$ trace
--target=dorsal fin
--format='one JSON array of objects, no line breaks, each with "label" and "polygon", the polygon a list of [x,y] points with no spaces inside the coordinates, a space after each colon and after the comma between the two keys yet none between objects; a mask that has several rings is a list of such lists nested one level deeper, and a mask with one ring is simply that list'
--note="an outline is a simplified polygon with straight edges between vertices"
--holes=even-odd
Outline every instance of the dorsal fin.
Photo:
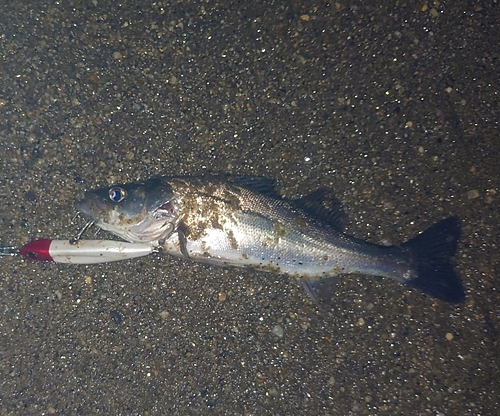
[{"label": "dorsal fin", "polygon": [[276,183],[275,180],[264,177],[245,175],[240,176],[229,176],[225,179],[232,184],[246,188],[254,192],[276,199],[282,199],[282,196],[277,192],[275,187]]},{"label": "dorsal fin", "polygon": [[325,222],[338,231],[343,231],[347,220],[347,216],[342,207],[340,200],[333,196],[327,188],[320,188],[315,191],[299,199],[292,201],[296,206],[317,219]]}]

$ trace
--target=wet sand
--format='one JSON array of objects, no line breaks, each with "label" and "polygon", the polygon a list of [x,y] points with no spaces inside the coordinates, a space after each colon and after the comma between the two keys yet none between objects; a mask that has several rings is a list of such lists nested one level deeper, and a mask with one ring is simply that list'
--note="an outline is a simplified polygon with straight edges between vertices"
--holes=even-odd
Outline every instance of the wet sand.
[{"label": "wet sand", "polygon": [[499,304],[499,156],[498,6],[472,5],[466,1],[398,6],[373,1],[133,2],[126,4],[98,0],[85,2],[18,2],[1,6],[0,29],[0,190],[0,239],[3,244],[20,245],[38,237],[69,239],[85,221],[75,217],[73,205],[86,189],[164,174],[200,174],[210,172],[265,176],[276,179],[279,192],[289,198],[299,197],[320,186],[332,188],[350,218],[345,232],[376,243],[402,243],[446,216],[457,215],[462,221],[462,235],[455,263],[466,289],[466,301],[459,305],[447,305],[386,279],[352,276],[341,279],[330,308],[320,309],[290,278],[253,271],[215,268],[159,255],[119,263],[87,266],[31,263],[19,258],[0,258],[0,413],[4,415],[208,415],[302,415],[494,415],[500,393],[498,371]]}]

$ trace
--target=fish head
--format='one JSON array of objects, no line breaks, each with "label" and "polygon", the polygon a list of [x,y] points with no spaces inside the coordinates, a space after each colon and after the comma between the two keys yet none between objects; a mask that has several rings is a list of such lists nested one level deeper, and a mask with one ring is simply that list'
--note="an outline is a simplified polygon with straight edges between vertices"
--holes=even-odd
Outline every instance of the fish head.
[{"label": "fish head", "polygon": [[86,192],[84,198],[75,204],[75,208],[86,217],[94,221],[95,225],[120,237],[127,241],[132,242],[156,243],[160,240],[168,238],[176,229],[179,223],[177,202],[173,191],[169,183],[159,178],[155,178],[142,183],[124,184],[119,184]]}]

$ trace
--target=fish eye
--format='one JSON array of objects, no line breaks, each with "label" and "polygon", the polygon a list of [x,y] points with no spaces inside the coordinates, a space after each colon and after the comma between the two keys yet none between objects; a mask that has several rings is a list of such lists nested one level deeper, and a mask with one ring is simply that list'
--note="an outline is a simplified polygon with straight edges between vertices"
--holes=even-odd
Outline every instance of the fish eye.
[{"label": "fish eye", "polygon": [[120,187],[114,187],[109,189],[109,198],[112,202],[117,203],[118,203],[122,201],[126,198],[127,194],[126,190]]}]

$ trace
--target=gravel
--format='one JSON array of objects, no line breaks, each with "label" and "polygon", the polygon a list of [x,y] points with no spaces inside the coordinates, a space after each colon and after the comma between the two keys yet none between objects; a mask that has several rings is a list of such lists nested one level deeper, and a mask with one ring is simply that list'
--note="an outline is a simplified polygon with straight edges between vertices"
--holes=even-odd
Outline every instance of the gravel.
[{"label": "gravel", "polygon": [[72,206],[86,189],[164,174],[197,174],[209,172],[266,176],[276,179],[279,192],[290,198],[299,197],[320,186],[332,188],[349,216],[346,232],[369,241],[389,244],[405,241],[446,216],[455,215],[462,219],[463,232],[455,263],[468,293],[463,305],[447,305],[388,280],[356,276],[342,278],[330,306],[319,308],[290,278],[246,270],[220,269],[162,256],[102,265],[34,264],[19,258],[0,258],[0,406],[3,414],[117,415],[262,414],[359,415],[488,415],[496,412],[500,395],[498,340],[500,330],[499,261],[499,143],[498,24],[500,13],[496,3],[459,1],[422,4],[372,1],[225,1],[117,2],[98,0],[90,2],[67,1],[11,2],[1,6],[0,31],[0,190],[0,242],[17,246],[38,237],[71,238],[83,223]]}]

